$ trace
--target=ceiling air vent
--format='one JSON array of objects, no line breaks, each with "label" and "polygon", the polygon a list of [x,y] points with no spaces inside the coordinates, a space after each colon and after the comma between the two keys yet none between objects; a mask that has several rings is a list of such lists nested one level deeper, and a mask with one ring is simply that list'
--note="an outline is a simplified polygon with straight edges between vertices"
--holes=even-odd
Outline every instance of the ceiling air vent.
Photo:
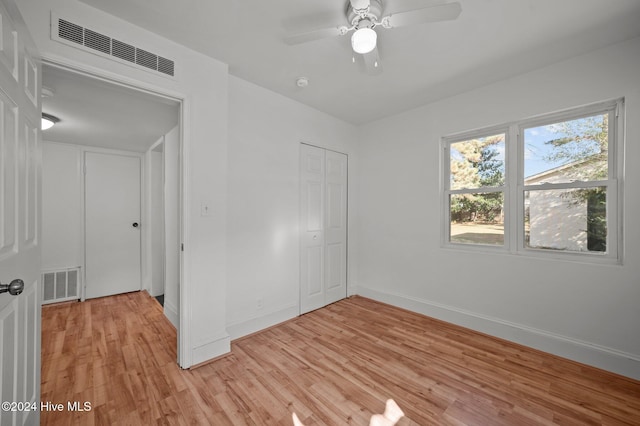
[{"label": "ceiling air vent", "polygon": [[111,54],[111,39],[108,37],[99,33],[86,29],[85,28],[84,34],[85,38],[84,41],[84,45],[89,48],[97,50],[107,54]]},{"label": "ceiling air vent", "polygon": [[162,57],[158,57],[158,71],[162,72],[169,75],[174,75],[174,62],[171,60]]},{"label": "ceiling air vent", "polygon": [[64,19],[58,18],[52,16],[52,39],[68,44],[72,43],[77,47],[88,49],[94,53],[104,54],[120,61],[125,61],[129,63],[173,77],[175,68],[174,61],[161,57],[154,53],[148,51],[112,38]]},{"label": "ceiling air vent", "polygon": [[134,63],[136,62],[136,48],[133,46],[122,42],[112,38],[112,55],[121,59]]},{"label": "ceiling air vent", "polygon": [[158,56],[154,54],[144,50],[136,48],[136,62],[137,64],[148,68],[157,70],[157,66]]},{"label": "ceiling air vent", "polygon": [[83,29],[81,26],[74,24],[62,19],[59,19],[58,34],[59,37],[70,41],[79,44],[83,44]]}]

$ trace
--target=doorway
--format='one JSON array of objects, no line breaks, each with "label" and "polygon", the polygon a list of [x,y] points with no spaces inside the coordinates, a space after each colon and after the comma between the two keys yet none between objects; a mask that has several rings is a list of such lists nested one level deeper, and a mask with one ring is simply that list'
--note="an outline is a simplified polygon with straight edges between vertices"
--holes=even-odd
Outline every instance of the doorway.
[{"label": "doorway", "polygon": [[[80,266],[87,297],[99,297],[122,292],[144,289],[152,292],[152,276],[159,276],[151,262],[151,249],[163,235],[153,232],[150,226],[153,209],[148,195],[153,187],[164,189],[163,175],[150,174],[150,166],[153,149],[170,133],[175,139],[176,149],[170,154],[175,165],[176,193],[180,193],[182,129],[181,131],[182,100],[78,70],[66,65],[45,61],[43,65],[43,112],[56,116],[60,121],[51,129],[43,132],[43,161],[45,168],[43,172],[43,270]],[[117,170],[111,177],[103,176],[104,181],[112,181],[103,188],[93,185],[91,178],[84,183],[84,176],[91,177],[90,169],[106,161],[117,159],[135,159],[138,163],[139,201],[133,201],[124,196],[126,183],[113,193],[111,202],[105,197],[121,174],[117,166],[107,165],[107,169]],[[101,250],[117,254],[121,263],[138,258],[138,270],[132,265],[124,267],[132,277],[137,274],[138,280],[121,277],[113,268],[91,269]],[[112,224],[106,225],[110,216],[99,216],[107,213],[111,204],[121,204],[117,211],[124,212],[127,205],[138,204],[139,213],[124,213],[133,216],[123,221],[122,231],[138,238],[137,248],[134,241],[125,242],[126,235],[117,236]],[[64,157],[71,173],[60,173],[54,165],[47,176],[47,152],[53,150]],[[177,261],[176,299],[179,291],[181,251],[177,243],[162,248],[161,254],[170,253]],[[71,180],[64,185],[57,185],[57,191],[66,186],[65,197],[56,197],[46,193],[54,186],[57,175],[65,176]],[[173,227],[180,238],[182,226],[179,206],[176,201]],[[108,279],[111,289],[94,291],[91,282]],[[171,321],[179,331],[177,299]],[[109,236],[114,236],[111,250],[106,250],[106,242]],[[47,208],[47,202],[63,212],[58,214]],[[75,208],[88,208],[79,215],[75,214]],[[65,236],[57,239],[49,238],[49,234]],[[66,216],[80,220],[64,222]],[[135,171],[129,170],[128,175],[136,175]],[[54,176],[53,182],[49,182],[48,176]]]}]

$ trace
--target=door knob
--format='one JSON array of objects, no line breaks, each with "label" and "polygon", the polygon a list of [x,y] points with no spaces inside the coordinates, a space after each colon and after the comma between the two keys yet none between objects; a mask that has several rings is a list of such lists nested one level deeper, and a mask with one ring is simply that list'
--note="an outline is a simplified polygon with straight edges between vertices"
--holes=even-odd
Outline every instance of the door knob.
[{"label": "door knob", "polygon": [[14,279],[14,280],[9,283],[11,284],[0,284],[0,293],[4,293],[7,292],[14,296],[22,293],[24,289],[24,281],[20,279]]},{"label": "door knob", "polygon": [[135,228],[137,228],[139,226],[138,222],[135,222],[131,225]]}]

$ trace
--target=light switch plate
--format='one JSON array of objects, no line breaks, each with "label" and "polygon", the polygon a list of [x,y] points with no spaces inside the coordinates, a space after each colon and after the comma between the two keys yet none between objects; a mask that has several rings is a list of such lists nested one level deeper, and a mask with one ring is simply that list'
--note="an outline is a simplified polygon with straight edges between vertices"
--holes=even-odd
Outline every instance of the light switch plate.
[{"label": "light switch plate", "polygon": [[201,216],[204,217],[210,216],[210,208],[209,203],[205,202],[201,202]]}]

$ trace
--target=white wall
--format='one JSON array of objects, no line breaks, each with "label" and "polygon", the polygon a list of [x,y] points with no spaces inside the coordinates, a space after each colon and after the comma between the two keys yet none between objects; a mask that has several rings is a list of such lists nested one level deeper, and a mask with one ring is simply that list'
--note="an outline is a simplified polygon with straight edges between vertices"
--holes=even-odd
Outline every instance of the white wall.
[{"label": "white wall", "polygon": [[83,225],[81,152],[77,147],[69,145],[43,141],[42,185],[42,269],[46,271],[76,267],[84,265],[84,257],[83,246],[84,242]]},{"label": "white wall", "polygon": [[[640,378],[640,308],[640,223],[637,218],[640,207],[640,166],[640,143],[640,38],[597,51],[363,126],[358,148],[357,200],[359,212],[356,222],[358,243],[358,293],[398,305],[636,378]],[[441,212],[440,185],[440,138],[448,134],[483,127],[622,96],[626,97],[626,162],[624,190],[624,265],[600,265],[447,249],[440,248]]]},{"label": "white wall", "polygon": [[179,252],[180,248],[179,231],[179,128],[175,127],[164,137],[164,184],[163,188],[164,196],[164,251],[165,264],[163,273],[165,277],[164,302],[164,313],[176,327],[179,322],[178,318],[179,306]]},{"label": "white wall", "polygon": [[[74,0],[51,0],[44,3],[40,0],[21,0],[17,5],[41,53],[46,59],[78,67],[89,72],[184,99],[183,112],[185,179],[184,184],[186,197],[184,206],[186,226],[184,237],[185,249],[181,304],[190,306],[184,315],[187,321],[181,323],[179,350],[182,367],[188,367],[229,351],[230,343],[226,328],[226,220],[227,124],[228,120],[227,89],[228,65],[198,53]],[[61,17],[108,35],[117,35],[119,39],[173,60],[177,63],[175,79],[124,64],[50,40],[50,16],[52,11]],[[210,202],[213,213],[207,217],[201,217],[199,207],[202,201]]]},{"label": "white wall", "polygon": [[[298,315],[299,311],[299,167],[300,145],[301,141],[349,154],[349,177],[357,169],[353,154],[353,148],[358,136],[354,126],[235,77],[230,77],[229,95],[228,206],[228,272],[227,309],[228,329],[233,339]],[[355,209],[354,192],[350,191],[349,209],[351,226]],[[349,283],[355,274],[355,264],[349,263]],[[355,238],[349,238],[349,254],[354,254]],[[262,307],[258,309],[258,299],[262,300]]]}]

